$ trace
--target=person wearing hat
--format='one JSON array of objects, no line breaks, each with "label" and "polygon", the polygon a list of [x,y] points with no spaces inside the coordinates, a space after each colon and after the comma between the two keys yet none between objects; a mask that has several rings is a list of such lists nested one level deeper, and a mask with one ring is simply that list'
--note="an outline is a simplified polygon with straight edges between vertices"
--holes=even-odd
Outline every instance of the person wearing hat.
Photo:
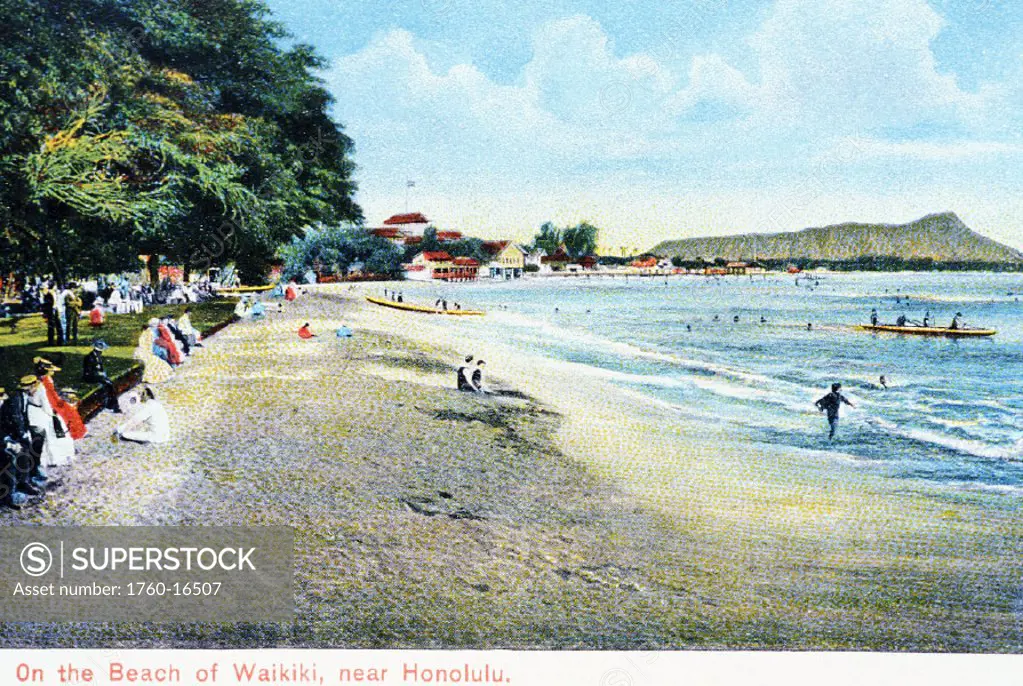
[{"label": "person wearing hat", "polygon": [[[17,467],[18,461],[22,454],[21,443],[14,437],[8,436],[0,424],[0,505],[19,510],[28,500],[28,494],[17,491]],[[9,400],[5,389],[0,386],[0,419],[4,414],[4,407]]]},{"label": "person wearing hat", "polygon": [[15,457],[13,474],[16,490],[28,495],[39,495],[40,487],[45,485],[45,476],[40,466],[40,460],[46,435],[34,426],[30,419],[30,413],[35,405],[34,394],[39,385],[39,379],[32,374],[20,378],[19,386],[0,407],[0,431],[3,435],[5,443],[16,444],[11,450]]},{"label": "person wearing hat", "polygon": [[96,339],[93,343],[91,352],[83,359],[83,381],[100,385],[100,391],[103,395],[103,407],[116,413],[120,411],[114,384],[107,375],[103,359],[103,351],[109,347],[102,339]]},{"label": "person wearing hat", "polygon": [[140,443],[166,443],[170,437],[170,427],[167,412],[163,405],[155,399],[155,393],[151,387],[145,386],[140,395],[141,403],[137,409],[129,415],[129,419],[115,430],[114,435],[123,440]]},{"label": "person wearing hat", "polygon": [[190,319],[191,307],[186,307],[183,313],[177,322],[177,327],[186,338],[188,342],[189,346],[198,347],[202,347],[201,339],[201,335],[193,326]]},{"label": "person wearing hat", "polygon": [[[149,325],[143,325],[138,340],[138,344],[133,357],[143,364],[143,383],[160,383],[169,379],[173,373],[171,366],[161,357],[156,352],[157,348],[154,343],[156,333],[153,327]],[[161,353],[165,352],[161,349]]]},{"label": "person wearing hat", "polygon": [[87,433],[87,429],[76,408],[62,398],[55,388],[53,374],[62,369],[48,360],[37,358],[41,360],[36,364],[35,373],[45,390],[49,404],[56,414],[63,422],[65,431],[74,440],[81,440]]},{"label": "person wearing hat", "polygon": [[94,301],[93,306],[89,314],[89,327],[98,328],[104,325],[105,314],[102,306],[103,304],[103,298],[97,297]]},{"label": "person wearing hat", "polygon": [[465,365],[458,367],[456,381],[458,390],[461,391],[471,392],[475,390],[472,385],[472,371],[470,365],[474,358],[474,355],[467,355],[464,360]]},{"label": "person wearing hat", "polygon": [[483,371],[486,363],[482,360],[478,360],[476,369],[473,371],[471,379],[472,391],[483,394],[489,393],[483,384]]},{"label": "person wearing hat", "polygon": [[841,403],[854,407],[853,403],[848,400],[840,391],[842,387],[840,383],[833,383],[831,387],[831,392],[818,400],[815,404],[818,410],[823,412],[826,411],[830,429],[829,434],[829,440],[833,440],[837,431],[839,420],[839,411]]},{"label": "person wearing hat", "polygon": [[83,303],[76,290],[78,285],[72,282],[61,294],[64,305],[64,322],[65,340],[67,344],[78,345],[78,325]]},{"label": "person wearing hat", "polygon": [[75,456],[74,442],[66,424],[56,411],[49,398],[47,385],[44,379],[53,367],[52,363],[43,358],[36,358],[36,370],[41,373],[34,375],[37,381],[33,389],[33,401],[29,408],[28,414],[30,424],[44,434],[44,440],[40,461],[43,467],[62,466],[69,465]]}]

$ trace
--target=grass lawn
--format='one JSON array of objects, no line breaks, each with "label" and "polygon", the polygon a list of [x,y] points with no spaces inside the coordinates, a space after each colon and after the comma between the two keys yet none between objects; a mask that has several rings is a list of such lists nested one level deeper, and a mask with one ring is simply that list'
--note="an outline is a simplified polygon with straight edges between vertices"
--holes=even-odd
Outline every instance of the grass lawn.
[{"label": "grass lawn", "polygon": [[[20,319],[13,334],[8,326],[0,325],[0,385],[10,392],[17,387],[18,378],[33,373],[33,357],[45,356],[63,369],[55,374],[57,389],[71,388],[83,399],[98,386],[82,381],[82,366],[84,357],[90,352],[93,338],[101,338],[110,346],[104,353],[106,372],[113,380],[139,363],[132,358],[142,327],[150,318],[170,314],[177,317],[184,311],[185,305],[150,306],[141,314],[107,315],[104,326],[96,328],[90,327],[85,316],[79,323],[79,345],[51,346],[47,344],[47,327],[42,315],[34,315]],[[192,325],[200,332],[232,319],[235,302],[222,300],[190,305]]]}]

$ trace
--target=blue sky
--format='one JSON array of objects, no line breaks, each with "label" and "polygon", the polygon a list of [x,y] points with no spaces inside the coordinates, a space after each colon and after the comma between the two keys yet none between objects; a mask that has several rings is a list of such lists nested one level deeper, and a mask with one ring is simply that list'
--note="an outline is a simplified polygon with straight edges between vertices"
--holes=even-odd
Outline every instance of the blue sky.
[{"label": "blue sky", "polygon": [[586,218],[602,228],[605,247],[648,247],[662,238],[756,230],[773,231],[851,220],[902,222],[935,211],[955,210],[973,228],[1019,248],[1023,243],[1023,4],[1004,0],[628,0],[600,4],[584,0],[523,0],[514,4],[489,0],[268,0],[268,5],[298,40],[313,44],[331,62],[323,77],[337,99],[335,114],[356,141],[360,201],[372,225],[405,208],[405,180],[414,179],[409,209],[423,211],[440,226],[489,237],[528,237],[545,219],[569,224]]}]

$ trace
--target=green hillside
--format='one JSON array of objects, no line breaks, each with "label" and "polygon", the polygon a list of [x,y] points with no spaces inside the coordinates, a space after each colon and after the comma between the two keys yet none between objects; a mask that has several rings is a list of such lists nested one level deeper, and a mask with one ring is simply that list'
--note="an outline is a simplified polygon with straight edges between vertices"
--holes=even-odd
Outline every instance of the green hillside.
[{"label": "green hillside", "polygon": [[953,212],[927,216],[912,222],[900,225],[848,223],[776,234],[751,234],[671,240],[660,243],[651,250],[653,254],[664,257],[679,257],[685,260],[724,258],[730,260],[789,260],[848,261],[866,257],[889,257],[905,260],[931,260],[935,262],[1017,264],[1023,263],[1023,254],[971,230]]}]

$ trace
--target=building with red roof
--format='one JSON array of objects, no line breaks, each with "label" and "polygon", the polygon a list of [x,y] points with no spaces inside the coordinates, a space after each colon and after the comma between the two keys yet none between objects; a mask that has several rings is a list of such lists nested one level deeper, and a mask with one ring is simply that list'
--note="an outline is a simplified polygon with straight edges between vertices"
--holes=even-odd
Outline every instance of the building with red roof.
[{"label": "building with red roof", "polygon": [[430,223],[427,217],[419,212],[410,213],[397,214],[390,217],[383,222],[385,227],[395,228],[399,230],[406,236],[422,236],[425,230]]},{"label": "building with red roof", "polygon": [[524,272],[526,252],[519,246],[508,240],[501,240],[497,241],[485,241],[481,247],[490,255],[490,260],[486,267],[484,275],[491,278],[509,280],[521,277]]},{"label": "building with red roof", "polygon": [[477,260],[467,257],[453,257],[445,251],[424,251],[416,255],[410,264],[405,267],[406,278],[411,280],[428,281],[432,280],[455,281],[465,281],[476,280],[478,276],[479,264]]}]

